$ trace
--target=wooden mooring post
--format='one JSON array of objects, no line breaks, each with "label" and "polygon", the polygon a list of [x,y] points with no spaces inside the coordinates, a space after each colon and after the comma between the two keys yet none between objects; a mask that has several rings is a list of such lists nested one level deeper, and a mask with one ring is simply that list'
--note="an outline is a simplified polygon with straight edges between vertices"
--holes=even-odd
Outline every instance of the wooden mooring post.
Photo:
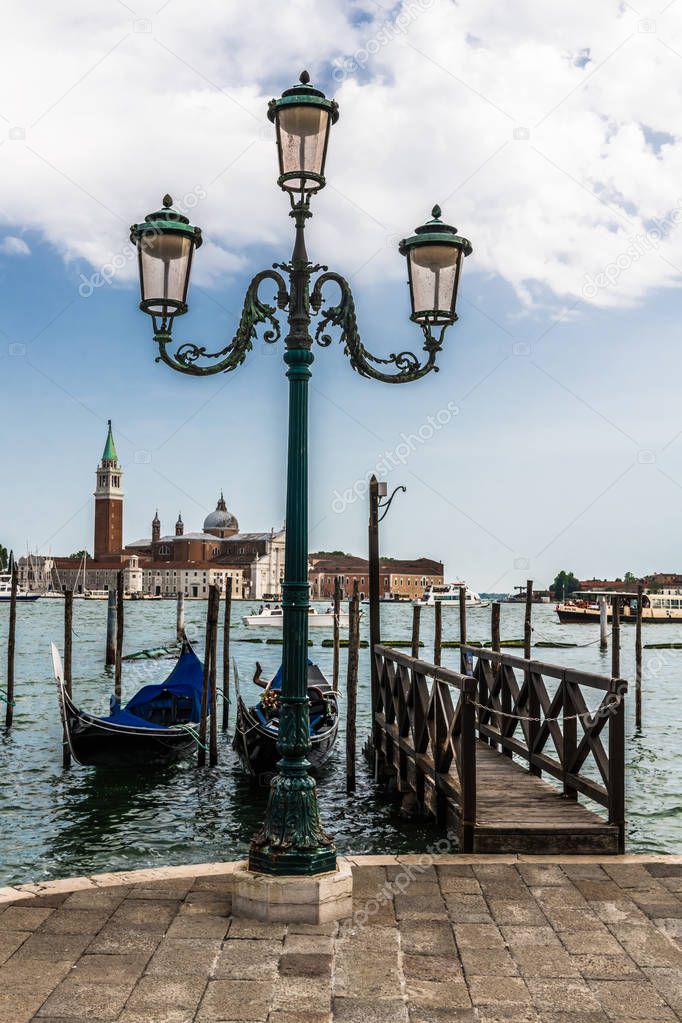
[{"label": "wooden mooring post", "polygon": [[462,674],[466,674],[466,658],[464,652],[464,646],[467,642],[467,627],[466,604],[466,586],[459,586],[459,614],[460,636],[460,669]]},{"label": "wooden mooring post", "polygon": [[197,763],[202,768],[206,763],[207,739],[208,732],[207,721],[210,707],[213,701],[211,692],[214,673],[212,662],[214,646],[214,634],[217,628],[218,610],[218,603],[216,599],[216,587],[210,586],[208,595],[205,640],[201,710],[199,728]]},{"label": "wooden mooring post", "polygon": [[226,581],[224,618],[223,628],[222,691],[223,698],[222,715],[222,731],[226,732],[229,725],[230,691],[230,642],[231,620],[232,590],[232,578],[230,575]]},{"label": "wooden mooring post", "polygon": [[636,682],[635,705],[635,712],[636,728],[641,730],[642,724],[642,613],[643,585],[639,583],[637,591],[637,610],[635,640],[635,676]]},{"label": "wooden mooring post", "polygon": [[[69,697],[72,697],[73,690],[72,679],[72,673],[73,625],[73,590],[66,590],[64,596],[64,662],[63,666],[64,674],[64,688]],[[66,731],[64,727],[63,742],[63,767],[68,769],[71,765],[71,754]]]},{"label": "wooden mooring post", "polygon": [[533,592],[533,580],[527,580],[526,587],[525,612],[524,619],[524,655],[527,660],[531,657],[532,637],[532,614]]},{"label": "wooden mooring post", "polygon": [[411,642],[411,655],[417,659],[419,656],[420,632],[420,624],[421,606],[414,606],[413,609]]},{"label": "wooden mooring post", "polygon": [[600,620],[600,651],[603,652],[607,651],[608,647],[608,608],[606,596],[600,596],[599,600]]},{"label": "wooden mooring post", "polygon": [[5,725],[6,729],[11,729],[13,722],[14,699],[15,693],[15,665],[17,601],[18,575],[16,564],[12,563],[9,622],[8,627],[7,670],[7,680]]},{"label": "wooden mooring post", "polygon": [[121,568],[117,573],[116,636],[115,665],[114,686],[114,695],[116,703],[120,705],[122,701],[122,655],[124,632],[124,572]]},{"label": "wooden mooring post", "polygon": [[619,678],[620,674],[620,622],[621,606],[620,597],[614,596],[612,600],[612,647],[611,670],[612,678]]},{"label": "wooden mooring post", "polygon": [[[528,713],[529,719],[527,723],[528,731],[528,745],[532,750],[536,746],[540,730],[540,713],[541,709],[537,686],[533,684],[530,666],[527,666],[524,674],[528,685]],[[533,594],[533,580],[527,580],[524,619],[524,658],[530,662],[532,648],[532,616]],[[539,777],[541,776],[541,766],[531,758],[529,767],[530,773]]]},{"label": "wooden mooring post", "polygon": [[355,790],[356,780],[356,719],[359,651],[359,628],[360,614],[358,582],[354,581],[353,594],[349,603],[349,631],[347,673],[347,689],[346,756],[346,788],[349,793]]},{"label": "wooden mooring post", "polygon": [[333,610],[334,614],[333,627],[333,657],[332,680],[333,690],[338,693],[339,685],[340,645],[340,621],[341,599],[341,585],[339,577],[335,577],[334,582]]},{"label": "wooden mooring post", "polygon": [[433,659],[435,665],[441,665],[442,647],[442,605],[440,601],[436,601],[434,605],[434,654]]},{"label": "wooden mooring post", "polygon": [[185,632],[185,598],[184,591],[178,590],[177,594],[176,615],[176,638],[178,642],[182,642]]},{"label": "wooden mooring post", "polygon": [[215,767],[218,762],[218,742],[217,737],[218,731],[217,696],[217,656],[218,622],[220,603],[220,588],[215,584],[212,588],[214,592],[215,614],[215,624],[213,628],[211,642],[210,700],[209,737],[209,767]]},{"label": "wooden mooring post", "polygon": [[116,659],[116,636],[117,614],[117,590],[113,588],[108,591],[107,614],[107,625],[105,655],[105,666],[109,667],[115,665]]}]

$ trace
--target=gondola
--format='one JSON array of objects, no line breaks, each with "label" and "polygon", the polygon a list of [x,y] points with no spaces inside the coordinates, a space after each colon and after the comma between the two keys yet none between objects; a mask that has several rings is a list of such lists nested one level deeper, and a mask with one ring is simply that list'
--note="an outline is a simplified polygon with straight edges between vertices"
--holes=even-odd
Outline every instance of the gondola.
[{"label": "gondola", "polygon": [[66,689],[60,655],[52,643],[52,655],[62,720],[72,756],[80,765],[117,770],[122,769],[143,771],[168,765],[188,755],[196,746],[203,685],[203,665],[185,638],[178,661],[164,683],[145,685],[123,708],[112,699],[110,714],[104,717],[94,716],[76,707]]},{"label": "gondola", "polygon": [[[268,696],[252,706],[248,706],[241,697],[238,687],[238,677],[235,672],[235,684],[237,688],[237,712],[233,748],[237,753],[244,769],[249,775],[266,784],[274,772],[280,756],[276,746],[279,732],[279,717],[278,696],[282,687],[282,666],[268,684],[261,679],[261,669],[258,661],[254,682],[261,687]],[[316,664],[308,659],[308,695],[309,705],[311,749],[307,756],[312,768],[319,769],[330,757],[337,737],[339,721],[338,698],[332,687]]]}]

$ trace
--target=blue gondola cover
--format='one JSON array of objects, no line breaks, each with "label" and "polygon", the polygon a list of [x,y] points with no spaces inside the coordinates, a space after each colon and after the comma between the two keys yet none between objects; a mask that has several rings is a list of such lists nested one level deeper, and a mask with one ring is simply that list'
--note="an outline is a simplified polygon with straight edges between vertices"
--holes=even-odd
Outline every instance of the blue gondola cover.
[{"label": "blue gondola cover", "polygon": [[203,665],[192,649],[187,648],[181,655],[169,677],[162,684],[150,684],[139,690],[123,708],[112,703],[111,714],[104,721],[123,726],[162,729],[166,726],[149,719],[157,716],[167,701],[169,709],[181,701],[187,706],[187,721],[197,722],[200,720],[203,683]]}]

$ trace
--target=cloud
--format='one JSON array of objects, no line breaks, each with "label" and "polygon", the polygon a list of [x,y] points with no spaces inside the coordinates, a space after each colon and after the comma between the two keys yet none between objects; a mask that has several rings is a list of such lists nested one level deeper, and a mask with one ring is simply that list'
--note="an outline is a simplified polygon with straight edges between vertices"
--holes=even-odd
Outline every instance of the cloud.
[{"label": "cloud", "polygon": [[0,252],[7,255],[16,256],[26,256],[30,254],[30,249],[27,243],[21,238],[8,235],[0,243]]},{"label": "cloud", "polygon": [[[337,269],[370,284],[382,280],[405,282],[396,241],[426,219],[435,200],[475,246],[466,269],[499,276],[512,287],[524,305],[568,309],[582,301],[603,306],[634,306],[656,289],[678,286],[682,272],[682,140],[674,135],[682,99],[682,4],[654,16],[614,0],[596,4],[523,0],[506,8],[491,0],[409,0],[384,6],[363,0],[294,0],[286,5],[270,0],[247,6],[207,0],[190,20],[185,5],[172,0],[159,10],[144,1],[96,6],[73,0],[58,6],[39,0],[12,12],[13,31],[0,70],[3,197],[2,221],[41,232],[66,260],[85,259],[95,268],[112,262],[126,244],[128,225],[156,207],[165,190],[177,197],[206,193],[191,213],[209,242],[196,256],[196,282],[208,284],[246,270],[264,244],[285,256],[292,242],[286,200],[275,187],[276,157],[272,130],[264,114],[268,98],[293,82],[304,65],[340,103],[341,119],[332,131],[327,168],[329,187],[314,201],[316,216],[308,231],[311,258],[333,259]],[[122,259],[118,280],[133,279],[134,260]],[[660,237],[649,235],[656,222],[666,225]]]}]

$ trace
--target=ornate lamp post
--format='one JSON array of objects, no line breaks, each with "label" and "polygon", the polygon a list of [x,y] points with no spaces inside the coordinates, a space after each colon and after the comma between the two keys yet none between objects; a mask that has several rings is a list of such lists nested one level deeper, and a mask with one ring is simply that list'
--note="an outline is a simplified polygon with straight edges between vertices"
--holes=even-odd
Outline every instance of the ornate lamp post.
[{"label": "ornate lamp post", "polygon": [[[309,84],[309,75],[303,71],[298,84],[270,102],[267,116],[275,124],[280,170],[278,185],[289,194],[296,238],[290,261],[259,272],[249,285],[235,338],[217,352],[190,342],[174,343],[171,337],[174,319],[188,310],[186,299],[193,253],[201,245],[201,232],[173,208],[170,196],[164,197],[163,208],[131,228],[131,239],[138,247],[142,301],[139,307],[152,317],[159,361],[183,373],[200,376],[230,371],[241,364],[252,347],[259,325],[268,324],[262,339],[272,344],[282,336],[276,309],[288,311],[284,358],[289,382],[289,407],[285,571],[283,586],[283,674],[278,773],[272,781],[264,824],[252,842],[248,863],[251,870],[278,875],[312,875],[335,869],[335,847],[320,823],[314,779],[310,776],[306,756],[310,748],[307,678],[308,606],[308,386],[315,342],[324,348],[331,345],[330,326],[337,327],[352,368],[363,376],[392,383],[413,382],[434,369],[446,328],[456,320],[455,304],[462,258],[471,252],[470,243],[440,221],[440,210],[434,206],[433,219],[400,243],[400,253],[407,255],[413,319],[424,334],[424,361],[411,352],[399,352],[384,358],[369,354],[358,334],[353,296],[347,281],[338,274],[308,260],[304,235],[312,195],[325,186],[324,171],[330,128],[338,120],[338,105]],[[258,294],[265,280],[276,285],[276,306],[264,302]],[[339,290],[338,304],[324,306],[323,289],[332,282]],[[314,337],[310,334],[311,310],[318,319]]]}]

